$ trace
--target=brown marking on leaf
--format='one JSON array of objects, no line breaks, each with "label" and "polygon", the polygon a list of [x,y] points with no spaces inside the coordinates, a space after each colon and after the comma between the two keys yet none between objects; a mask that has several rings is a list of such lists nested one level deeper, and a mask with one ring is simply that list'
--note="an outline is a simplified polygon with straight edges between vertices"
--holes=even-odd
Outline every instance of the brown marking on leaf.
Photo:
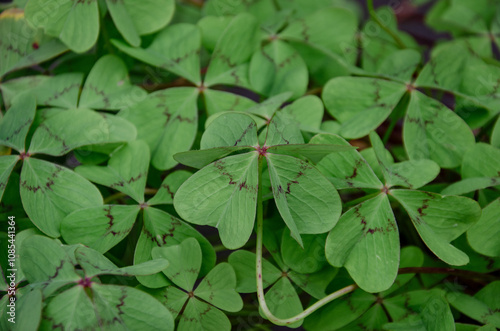
[{"label": "brown marking on leaf", "polygon": [[418,212],[421,217],[428,215],[426,214],[422,211],[429,207],[428,203],[430,199],[424,199],[422,202],[422,207],[418,208]]},{"label": "brown marking on leaf", "polygon": [[374,228],[369,228],[366,233],[375,234],[373,233],[379,232],[384,233],[384,231],[383,227],[376,227]]},{"label": "brown marking on leaf", "polygon": [[299,19],[297,20],[302,26],[301,34],[303,38],[303,40],[307,43],[308,43],[310,39],[309,31],[309,27],[306,22],[305,19]]},{"label": "brown marking on leaf", "polygon": [[141,177],[142,179],[143,174],[141,173],[135,177],[131,177],[128,181],[129,184],[133,183],[131,182],[135,182],[138,181]]},{"label": "brown marking on leaf", "polygon": [[292,181],[287,183],[287,189],[285,193],[285,194],[289,194],[291,193],[290,188],[292,184],[298,184],[299,182],[294,180]]},{"label": "brown marking on leaf", "polygon": [[229,184],[232,185],[236,184],[238,183],[233,180],[233,176],[227,172],[225,170],[225,161],[222,159],[221,159],[214,162],[214,166],[219,170],[220,175],[227,176],[229,179]]},{"label": "brown marking on leaf", "polygon": [[194,119],[188,117],[184,117],[180,115],[178,115],[174,118],[181,122],[183,122],[194,123]]},{"label": "brown marking on leaf", "polygon": [[279,69],[280,68],[284,68],[284,67],[292,62],[292,60],[299,56],[298,52],[294,52],[294,53],[278,64]]},{"label": "brown marking on leaf", "polygon": [[116,306],[119,315],[123,315],[125,313],[122,311],[122,307],[126,304],[125,303],[124,301],[127,296],[126,289],[125,287],[120,287],[122,295],[119,299],[119,304],[117,305]]},{"label": "brown marking on leaf", "polygon": [[124,185],[124,181],[119,181],[119,182],[111,184],[109,187],[112,188],[119,187],[117,186],[123,187]]},{"label": "brown marking on leaf", "polygon": [[29,191],[33,191],[31,192],[35,193],[40,189],[42,188],[39,185],[35,187],[36,186],[32,186],[28,185],[26,180],[25,180],[21,183],[21,187]]},{"label": "brown marking on leaf", "polygon": [[255,127],[255,123],[253,122],[251,122],[243,132],[241,136],[236,140],[234,145],[232,146],[237,146],[243,139],[248,132]]},{"label": "brown marking on leaf", "polygon": [[172,59],[159,65],[159,67],[166,69],[168,69],[174,67],[190,57],[191,56],[200,54],[200,49],[195,49],[188,52],[181,56]]},{"label": "brown marking on leaf", "polygon": [[237,74],[237,70],[232,70],[230,73],[231,77],[235,78],[234,79],[234,85],[241,85],[240,77]]},{"label": "brown marking on leaf", "polygon": [[283,193],[284,192],[282,186],[280,185],[278,185],[278,193]]},{"label": "brown marking on leaf", "polygon": [[106,211],[105,218],[106,216],[109,220],[108,223],[110,229],[114,224],[114,217],[111,213],[112,206],[110,205],[106,208],[104,208],[105,213]]},{"label": "brown marking on leaf", "polygon": [[433,79],[433,81],[436,85],[440,85],[440,84],[437,80],[437,75],[436,71],[437,61],[434,60],[436,59],[431,59],[429,62],[430,67],[431,71],[431,75]]},{"label": "brown marking on leaf", "polygon": [[64,139],[63,139],[56,134],[51,131],[46,125],[42,123],[39,127],[40,128],[45,130],[49,136],[49,137],[53,139],[57,142],[61,143],[62,147],[62,153],[64,154],[70,150],[69,146],[67,146],[67,145]]},{"label": "brown marking on leaf", "polygon": [[373,80],[373,81],[375,88],[374,94],[375,98],[374,99],[374,103],[378,103],[381,97],[380,94],[381,87],[379,81],[377,79]]},{"label": "brown marking on leaf", "polygon": [[218,58],[229,67],[232,68],[236,66],[238,64],[231,62],[231,61],[230,57],[225,55],[224,53],[223,55],[219,49],[218,51],[214,52],[212,56],[214,59],[217,58]]},{"label": "brown marking on leaf", "polygon": [[74,83],[67,86],[60,91],[55,93],[55,94],[48,98],[43,104],[47,106],[50,105],[50,102],[57,99],[70,91],[75,88],[77,88],[79,89],[81,85],[80,83]]},{"label": "brown marking on leaf", "polygon": [[244,181],[239,184],[239,188],[240,192],[244,187],[247,191],[248,187],[246,184],[246,181]]},{"label": "brown marking on leaf", "polygon": [[162,184],[161,187],[165,188],[172,199],[174,198],[174,192],[172,191],[171,190],[170,186],[166,184]]},{"label": "brown marking on leaf", "polygon": [[[5,138],[5,141],[9,141],[10,140],[15,136],[19,134],[21,130],[32,123],[32,119],[28,119],[18,127],[12,134]],[[24,149],[24,146],[23,147]]]},{"label": "brown marking on leaf", "polygon": [[50,280],[54,279],[58,276],[59,272],[63,267],[65,260],[61,260],[61,262],[59,266],[57,266],[55,271],[54,275],[50,276],[49,277],[47,280],[47,286],[49,282],[50,284]]},{"label": "brown marking on leaf", "polygon": [[111,105],[108,96],[103,89],[100,89],[96,86],[90,83],[85,86],[85,87],[93,91],[96,95],[101,96],[102,96],[102,100],[104,101],[105,107],[109,107]]},{"label": "brown marking on leaf", "polygon": [[388,224],[386,228],[386,232],[397,231],[397,226],[395,222],[393,222],[389,217],[388,220]]},{"label": "brown marking on leaf", "polygon": [[367,224],[366,219],[360,212],[361,206],[363,205],[359,204],[354,208],[354,213],[356,216],[357,217],[361,219],[361,223],[363,227],[362,230],[363,232],[366,228]]}]

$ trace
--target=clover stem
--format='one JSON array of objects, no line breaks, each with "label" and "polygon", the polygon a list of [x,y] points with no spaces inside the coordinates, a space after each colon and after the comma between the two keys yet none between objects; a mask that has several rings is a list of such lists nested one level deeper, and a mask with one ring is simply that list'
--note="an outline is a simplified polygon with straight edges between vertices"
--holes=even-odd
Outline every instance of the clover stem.
[{"label": "clover stem", "polygon": [[356,289],[357,285],[353,284],[343,288],[321,299],[300,313],[292,317],[285,319],[281,319],[273,315],[269,309],[265,300],[263,283],[262,262],[263,234],[263,215],[262,180],[263,156],[259,156],[258,165],[258,185],[257,208],[257,223],[256,264],[257,292],[259,304],[264,314],[268,319],[268,320],[277,325],[288,325],[302,320],[321,307],[335,299]]},{"label": "clover stem", "polygon": [[407,48],[406,46],[399,36],[382,22],[378,16],[374,8],[373,1],[374,0],[367,0],[367,5],[369,13],[371,17],[384,31],[390,35],[401,49],[403,49]]}]

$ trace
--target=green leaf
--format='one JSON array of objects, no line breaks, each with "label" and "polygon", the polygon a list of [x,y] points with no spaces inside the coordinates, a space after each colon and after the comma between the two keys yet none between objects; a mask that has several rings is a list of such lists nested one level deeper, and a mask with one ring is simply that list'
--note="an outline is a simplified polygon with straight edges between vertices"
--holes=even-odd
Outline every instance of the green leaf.
[{"label": "green leaf", "polygon": [[480,208],[477,202],[464,197],[448,196],[444,197],[438,194],[426,192],[407,190],[391,190],[390,193],[406,210],[419,234],[425,243],[433,253],[446,263],[453,265],[463,265],[468,263],[469,259],[467,255],[449,243],[455,239],[463,233],[475,223],[479,218],[481,214]]},{"label": "green leaf", "polygon": [[292,282],[293,282],[303,290],[318,300],[323,298],[327,295],[326,291],[328,286],[338,273],[338,269],[332,267],[328,265],[321,270],[313,273],[307,274],[298,273],[293,270],[288,271],[288,276]]},{"label": "green leaf", "polygon": [[81,246],[76,249],[75,254],[76,259],[84,271],[86,277],[90,279],[95,276],[104,274],[111,275],[127,276],[148,275],[160,272],[168,266],[169,262],[163,259],[157,259],[134,265],[121,268],[118,267],[96,250],[82,246]]},{"label": "green leaf", "polygon": [[342,215],[337,225],[329,234],[326,243],[326,256],[331,265],[338,267],[344,266],[359,287],[368,292],[379,292],[388,289],[394,282],[398,271],[400,252],[398,228],[386,194],[381,194],[355,206]]},{"label": "green leaf", "polygon": [[139,203],[144,203],[144,195],[150,158],[148,146],[145,142],[139,140],[130,142],[122,147],[112,154],[106,167],[102,166],[84,165],[80,166],[75,169],[76,172],[91,181],[117,190],[129,196]]},{"label": "green leaf", "polygon": [[162,170],[166,170],[174,167],[177,163],[172,156],[177,153],[189,150],[192,145],[196,135],[198,122],[197,107],[197,101],[198,91],[190,87],[183,87],[179,88],[172,88],[152,93],[145,99],[129,108],[122,110],[118,115],[128,120],[136,126],[137,130],[137,139],[143,140],[148,144],[151,151],[152,159],[152,165],[156,168]]},{"label": "green leaf", "polygon": [[42,35],[41,33],[29,25],[22,10],[13,8],[3,11],[0,15],[0,31],[2,31],[0,38],[0,77],[11,71],[41,63],[66,51],[67,49],[62,43],[54,39],[50,40]]},{"label": "green leaf", "polygon": [[9,181],[9,178],[13,169],[19,160],[19,157],[14,155],[8,155],[6,156],[1,156],[0,159],[0,201],[2,201],[2,198],[6,188]]},{"label": "green leaf", "polygon": [[303,245],[299,234],[314,234],[323,233],[329,231],[337,222],[341,212],[341,204],[340,199],[336,190],[332,184],[326,181],[324,176],[315,168],[309,164],[299,159],[285,155],[271,154],[266,155],[274,198],[280,214],[290,230],[293,236],[302,247]]},{"label": "green leaf", "polygon": [[491,145],[497,148],[500,148],[500,116],[499,116],[496,122],[491,135]]},{"label": "green leaf", "polygon": [[[312,13],[301,19],[295,20],[288,25],[285,30],[280,33],[279,37],[285,40],[295,41],[310,45],[315,48],[334,52],[343,56],[346,45],[352,45],[355,35],[357,31],[358,21],[352,11],[343,8],[333,7],[328,8],[323,8]],[[334,26],[331,22],[335,22]]]},{"label": "green leaf", "polygon": [[[418,247],[414,246],[406,246],[400,250],[401,252],[399,268],[414,267],[421,267],[424,263],[424,255],[422,251]],[[392,293],[399,289],[412,280],[415,274],[399,274],[396,279],[393,285],[387,290],[381,293],[381,296],[388,297]]]},{"label": "green leaf", "polygon": [[427,64],[422,69],[414,84],[415,86],[420,87],[443,88],[453,91],[458,91],[462,81],[460,73],[464,70],[467,61],[468,53],[462,46],[456,45],[451,45],[447,47],[443,47],[438,51],[433,53],[431,58]]},{"label": "green leaf", "polygon": [[281,112],[276,112],[269,123],[266,138],[265,145],[268,146],[278,145],[297,144],[303,144],[304,142],[301,132],[297,123],[293,119],[289,117],[285,114]]},{"label": "green leaf", "polygon": [[173,16],[175,7],[175,1],[171,0],[148,0],[138,3],[132,0],[124,0],[124,4],[139,35],[144,35],[153,33],[165,27],[171,20]]},{"label": "green leaf", "polygon": [[398,50],[394,52],[383,58],[384,59],[380,62],[376,71],[382,75],[391,76],[406,82],[410,82],[415,71],[421,60],[421,57],[419,52],[413,49],[405,49],[401,50]]},{"label": "green leaf", "polygon": [[[345,326],[351,322],[359,319],[360,316],[370,308],[376,300],[375,296],[358,289],[344,297],[335,300],[313,313],[305,320],[304,325],[308,330],[326,331],[335,330]],[[337,318],[332,318],[333,315]]]},{"label": "green leaf", "polygon": [[500,177],[474,177],[470,178],[467,178],[452,184],[447,187],[441,191],[441,194],[446,195],[462,195],[471,192],[484,189],[489,187],[494,186],[500,185]]},{"label": "green leaf", "polygon": [[85,328],[92,329],[99,325],[98,319],[94,310],[93,304],[90,298],[85,291],[84,286],[75,286],[70,289],[58,295],[50,301],[44,310],[41,328],[44,329],[50,329],[58,327],[66,328],[70,329],[75,328]]},{"label": "green leaf", "polygon": [[[369,188],[380,189],[384,186],[377,177],[369,165],[359,152],[352,150],[344,152],[330,154],[322,159],[316,166],[334,185],[338,189],[342,189],[354,187],[359,188]],[[321,134],[312,138],[310,144],[331,144],[343,146],[352,146],[345,140],[337,135]]]},{"label": "green leaf", "polygon": [[118,110],[130,106],[130,103],[137,103],[146,97],[146,92],[138,87],[131,85],[128,76],[128,72],[124,62],[119,57],[112,55],[107,55],[100,58],[93,67],[86,80],[79,100],[78,107],[83,108],[114,110]]},{"label": "green leaf", "polygon": [[324,114],[324,107],[322,102],[320,98],[314,95],[310,95],[299,98],[292,103],[284,107],[282,111],[294,120],[299,123],[299,126],[302,131],[313,132],[317,133],[321,131],[320,128]]},{"label": "green leaf", "polygon": [[[406,90],[406,88],[403,84],[382,80],[370,78],[350,77],[339,77],[331,80],[326,84],[323,90],[322,98],[329,113],[337,119],[342,125],[340,135],[346,138],[359,138],[364,136],[382,124],[399,102]],[[351,92],[355,90],[355,95]]]},{"label": "green leaf", "polygon": [[[202,36],[202,40],[203,46],[209,50],[209,51],[213,51],[221,35],[230,23],[233,17],[231,16],[212,16],[209,9],[214,0],[207,2],[204,9],[205,9],[206,16],[202,17],[197,23],[197,24],[201,31]],[[215,1],[218,2],[224,2],[223,1]]]},{"label": "green leaf", "polygon": [[306,91],[308,83],[308,75],[307,66],[296,50],[282,41],[278,40],[274,40],[253,55],[250,64],[249,78],[252,88],[258,92],[267,96],[273,96],[288,91],[293,92],[292,98],[297,98],[303,95]]},{"label": "green leaf", "polygon": [[459,0],[450,1],[449,7],[442,13],[441,19],[450,24],[471,33],[483,33],[488,31],[487,22],[495,12],[490,9],[490,2],[485,0],[479,0],[473,5],[467,1]]},{"label": "green leaf", "polygon": [[169,310],[172,315],[175,320],[179,314],[182,310],[185,304],[189,297],[187,293],[181,290],[174,286],[166,286],[168,287],[153,291],[153,296],[157,299]]},{"label": "green leaf", "polygon": [[25,143],[28,132],[34,119],[36,110],[36,99],[30,94],[18,96],[17,98],[12,104],[8,111],[1,120],[0,125],[0,144],[13,148],[20,152],[25,152]]},{"label": "green leaf", "polygon": [[13,330],[18,330],[22,331],[27,330],[37,330],[39,327],[42,315],[42,309],[43,305],[42,298],[42,291],[35,289],[31,290],[26,289],[26,293],[20,294],[21,290],[17,290],[16,297],[16,311],[16,323]]},{"label": "green leaf", "polygon": [[208,126],[203,134],[200,144],[200,149],[209,149],[219,147],[242,146],[254,146],[258,145],[257,130],[257,126],[254,120],[250,116],[237,113],[226,113],[216,118],[209,126]]},{"label": "green leaf", "polygon": [[174,195],[178,188],[192,175],[190,172],[184,170],[180,170],[172,173],[167,176],[162,183],[156,194],[149,200],[147,202],[148,205],[173,204]]},{"label": "green leaf", "polygon": [[248,69],[246,63],[257,47],[258,43],[258,33],[257,24],[255,18],[247,13],[243,13],[236,16],[227,27],[217,42],[206,74],[204,85],[208,87],[218,84],[236,85],[245,87],[248,86],[246,70]]},{"label": "green leaf", "polygon": [[59,243],[49,238],[37,235],[33,235],[23,241],[19,254],[20,258],[23,262],[23,271],[26,278],[31,285],[42,290],[44,297],[46,297],[53,293],[63,286],[80,280],[80,276],[76,273],[69,257],[65,251]]},{"label": "green leaf", "polygon": [[397,186],[401,186],[409,188],[418,188],[430,182],[436,178],[440,171],[439,166],[433,161],[424,159],[405,161],[398,163],[391,163],[387,157],[387,153],[379,136],[375,132],[371,132],[369,136],[384,177],[385,177],[387,187]]},{"label": "green leaf", "polygon": [[206,107],[207,115],[210,116],[222,111],[244,111],[252,107],[256,104],[252,99],[232,93],[228,92],[209,89],[204,89],[203,94],[204,98]]},{"label": "green leaf", "polygon": [[129,234],[133,227],[138,214],[140,210],[139,206],[115,205],[106,205],[79,209],[66,216],[62,222],[60,231],[62,236],[67,243],[72,244],[81,243],[94,249],[102,253],[106,252],[120,242]]},{"label": "green leaf", "polygon": [[[265,295],[265,300],[271,313],[278,318],[283,319],[289,318],[301,313],[303,309],[302,304],[298,295],[288,278],[282,277],[269,289]],[[287,326],[294,328],[299,327],[303,321],[301,320]]]},{"label": "green leaf", "polygon": [[[412,330],[419,329],[439,331],[442,330],[454,330],[454,318],[447,302],[444,297],[444,292],[437,289],[425,290],[406,292],[397,297],[391,298],[386,300],[386,306],[393,320],[398,321],[384,325],[384,329],[393,330]],[[400,310],[402,305],[408,316],[402,319],[398,318],[391,314],[393,305],[399,306]]]},{"label": "green leaf", "polygon": [[[457,97],[456,106],[457,113],[473,128],[477,128],[486,125],[486,123],[494,118],[499,112],[500,103],[499,98],[500,94],[497,82],[497,78],[500,73],[500,68],[494,65],[490,65],[477,58],[471,58],[463,69],[463,79],[460,91],[468,96]],[[491,49],[491,45],[488,39],[487,47]]]},{"label": "green leaf", "polygon": [[[78,53],[82,53],[90,49],[97,42],[99,31],[99,14],[97,1],[83,2],[74,2],[70,0],[63,0],[58,3],[48,7],[46,2],[42,0],[28,1],[25,9],[27,21],[33,26],[39,28],[43,28],[46,34],[57,37],[63,42],[72,50]],[[87,28],[81,29],[82,25]]]},{"label": "green leaf", "polygon": [[500,245],[497,239],[500,232],[500,222],[498,222],[498,215],[500,215],[500,199],[496,199],[483,209],[482,214],[478,222],[469,229],[467,233],[467,238],[472,248],[483,255],[495,257],[496,256],[500,256]]},{"label": "green leaf", "polygon": [[38,105],[58,107],[71,109],[77,107],[78,99],[84,75],[80,73],[64,73],[56,76],[25,76],[11,80],[0,85],[6,103],[9,105],[16,96],[26,91],[32,94],[36,99]]},{"label": "green leaf", "polygon": [[[251,252],[242,250],[232,252],[228,259],[229,264],[233,267],[236,277],[236,285],[235,289],[240,293],[253,293],[257,291],[256,284],[256,254]],[[268,261],[263,259],[262,268],[263,284],[264,288],[268,287],[280,278],[282,275],[281,271]]]},{"label": "green leaf", "polygon": [[210,225],[218,228],[222,243],[228,248],[233,249],[238,248],[245,244],[249,238],[252,231],[256,213],[258,170],[257,162],[258,156],[257,152],[252,152],[228,157],[211,163],[190,177],[177,191],[174,201],[174,207],[181,217],[191,223],[202,225]]},{"label": "green leaf", "polygon": [[417,91],[412,91],[407,113],[405,119],[403,132],[404,146],[411,160],[430,159],[434,161],[440,166],[444,168],[452,168],[460,165],[466,151],[474,146],[475,138],[469,126],[457,115],[451,110],[436,100],[432,99]]},{"label": "green leaf", "polygon": [[162,304],[146,293],[134,288],[114,285],[104,285],[93,283],[91,287],[94,304],[94,309],[99,320],[99,324],[95,326],[102,325],[108,325],[119,324],[118,328],[141,331],[145,328],[149,330],[174,330],[174,321],[169,311]]},{"label": "green leaf", "polygon": [[484,143],[478,143],[472,146],[464,155],[462,164],[461,173],[463,178],[486,177],[495,177],[500,176],[500,166],[498,161],[500,158],[500,149]]},{"label": "green leaf", "polygon": [[281,243],[281,252],[284,263],[294,271],[305,274],[309,273],[313,273],[320,270],[327,262],[325,257],[324,248],[326,240],[326,234],[316,235],[302,235],[303,247],[302,247],[290,236],[290,231],[284,230]]},{"label": "green leaf", "polygon": [[234,152],[243,151],[250,149],[246,146],[233,146],[229,147],[223,147],[213,148],[202,150],[193,150],[185,152],[178,153],[173,156],[176,161],[187,166],[195,168],[200,169],[215,161],[224,157]]},{"label": "green leaf", "polygon": [[[497,303],[499,291],[498,288],[498,282],[493,282],[484,287],[484,288],[473,297],[463,293],[457,292],[450,292],[447,296],[449,303],[455,308],[464,314],[484,324],[490,324],[500,329],[500,314],[498,311],[499,307]],[[486,293],[486,289],[490,291],[490,293]]]},{"label": "green leaf", "polygon": [[[253,114],[263,118],[268,122],[273,116],[288,99],[292,96],[292,92],[285,92],[271,97],[258,104],[256,104],[252,107],[245,110],[248,113]],[[288,115],[283,117],[291,119],[291,116]]]},{"label": "green leaf", "polygon": [[182,331],[194,330],[215,331],[229,331],[231,328],[231,323],[225,314],[216,308],[195,298],[190,298],[183,313],[180,318],[177,330]]},{"label": "green leaf", "polygon": [[195,296],[204,300],[220,309],[231,312],[235,312],[240,311],[243,307],[243,302],[240,296],[236,291],[236,275],[231,265],[227,263],[221,263],[209,272],[207,276],[203,279],[194,292]]},{"label": "green leaf", "polygon": [[356,148],[349,145],[345,145],[315,144],[289,144],[287,145],[277,145],[269,147],[267,150],[269,153],[276,154],[286,155],[298,157],[302,156],[307,158],[314,163],[318,162],[326,156],[332,153],[350,151]]},{"label": "green leaf", "polygon": [[137,31],[131,18],[123,1],[116,1],[106,0],[106,5],[113,20],[118,30],[122,35],[132,46],[137,47],[140,45],[141,41],[138,31]]},{"label": "green leaf", "polygon": [[47,119],[38,127],[33,136],[29,151],[30,154],[46,154],[56,156],[63,155],[74,149],[82,146],[107,143],[112,143],[129,141],[135,139],[136,134],[134,126],[124,119],[111,115],[104,115],[88,109],[76,109],[63,111]]},{"label": "green leaf", "polygon": [[202,260],[202,254],[200,246],[197,240],[193,238],[188,238],[183,241],[179,245],[171,246],[157,247],[153,248],[152,253],[153,258],[164,258],[168,260],[169,264],[168,268],[163,270],[163,272],[174,284],[187,291],[192,291],[200,271]]},{"label": "green leaf", "polygon": [[199,56],[201,45],[201,36],[198,27],[190,24],[181,23],[169,26],[159,33],[151,44],[147,49],[138,48],[134,48],[116,40],[112,40],[113,45],[127,54],[139,60],[149,64],[163,69],[185,78],[198,86],[201,84],[200,67],[200,60]]},{"label": "green leaf", "polygon": [[[65,216],[78,209],[102,205],[102,196],[96,187],[79,175],[68,169],[49,162],[32,158],[24,159],[24,163],[21,175],[20,193],[23,205],[26,212],[34,224],[43,232],[50,236],[57,237],[60,235],[60,225]],[[78,190],[73,189],[78,186]]]},{"label": "green leaf", "polygon": [[[159,209],[149,207],[144,210],[144,224],[136,248],[134,258],[134,264],[139,264],[151,260],[152,258],[151,252],[154,247],[171,246],[180,244],[184,240],[188,238],[193,238],[197,240],[202,250],[202,262],[200,276],[207,274],[212,269],[215,264],[216,257],[214,249],[208,240],[196,230],[181,220]],[[137,276],[138,280],[144,285],[149,287],[156,288],[166,286],[171,284],[161,272],[157,274],[149,276]]]}]

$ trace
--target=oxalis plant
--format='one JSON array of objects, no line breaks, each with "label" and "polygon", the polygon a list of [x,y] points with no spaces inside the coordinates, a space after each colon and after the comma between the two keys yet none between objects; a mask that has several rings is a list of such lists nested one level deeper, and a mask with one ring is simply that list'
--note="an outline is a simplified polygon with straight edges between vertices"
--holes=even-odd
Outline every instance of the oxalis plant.
[{"label": "oxalis plant", "polygon": [[[276,330],[284,328],[311,330],[495,330],[500,328],[500,97],[499,88],[500,2],[496,0],[451,0],[391,2],[375,9],[373,1],[317,0],[176,0],[121,1],[17,0],[0,4],[0,293],[0,330]],[[405,33],[408,18],[429,33]]]}]

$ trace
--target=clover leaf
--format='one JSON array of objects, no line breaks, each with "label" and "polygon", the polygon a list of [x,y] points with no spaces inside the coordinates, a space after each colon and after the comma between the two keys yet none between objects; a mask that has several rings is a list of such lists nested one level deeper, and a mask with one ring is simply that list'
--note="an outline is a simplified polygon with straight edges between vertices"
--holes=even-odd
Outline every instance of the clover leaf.
[{"label": "clover leaf", "polygon": [[[192,223],[217,227],[224,245],[231,248],[241,247],[248,239],[252,231],[256,213],[257,193],[259,182],[259,157],[265,157],[269,169],[273,194],[279,211],[285,222],[292,232],[292,236],[301,244],[300,233],[324,233],[334,226],[340,213],[338,194],[332,185],[324,181],[322,175],[310,164],[296,157],[301,155],[303,151],[299,145],[292,149],[280,149],[281,145],[299,144],[303,141],[298,127],[287,121],[284,115],[277,113],[272,119],[267,130],[266,143],[262,146],[258,145],[256,124],[251,117],[241,114],[225,114],[214,120],[202,138],[202,151],[180,153],[175,156],[178,161],[190,165],[207,165],[186,181],[179,189],[174,200],[174,206],[181,217]],[[323,146],[323,155],[337,151],[349,149],[349,147]],[[212,161],[232,152],[250,150],[246,153],[229,156],[213,162]]]},{"label": "clover leaf", "polygon": [[178,287],[170,286],[155,293],[156,297],[163,301],[175,318],[180,314],[179,330],[187,330],[203,328],[210,330],[230,330],[230,323],[226,316],[221,310],[232,312],[238,311],[244,306],[239,294],[235,291],[236,279],[233,268],[228,263],[220,263],[211,270],[195,289],[195,283],[199,275],[202,261],[201,247],[194,238],[189,238],[175,246],[154,248],[152,253],[155,258],[168,257],[171,262],[170,267],[164,270],[165,275]]},{"label": "clover leaf", "polygon": [[[431,181],[438,175],[439,167],[430,160],[407,161],[399,163],[391,164],[381,141],[377,134],[371,133],[370,138],[385,180],[385,186],[381,183],[362,156],[356,151],[329,155],[318,163],[318,167],[332,182],[345,189],[354,187],[380,190],[375,195],[350,209],[342,215],[336,227],[331,230],[326,242],[326,256],[331,264],[338,267],[345,266],[358,285],[368,292],[377,292],[385,290],[392,285],[397,274],[399,257],[399,236],[393,212],[388,197],[394,197],[405,209],[424,242],[439,258],[450,264],[461,265],[468,263],[467,255],[448,243],[463,233],[476,222],[480,215],[479,205],[469,198],[449,196],[444,197],[434,193],[404,189],[395,189],[390,187],[400,186],[412,189],[417,188]],[[331,135],[319,135],[312,140],[313,143],[325,143],[342,144],[343,138]],[[440,230],[444,225],[448,230]],[[427,170],[420,172],[421,167]]]},{"label": "clover leaf", "polygon": [[[26,239],[21,247],[21,256],[25,262],[23,269],[27,279],[35,289],[40,289],[48,303],[43,309],[41,324],[40,328],[51,328],[57,325],[64,328],[70,328],[75,325],[93,328],[105,325],[112,325],[119,324],[133,330],[138,330],[145,325],[149,325],[152,329],[166,329],[173,330],[173,320],[168,310],[157,301],[146,293],[131,287],[116,285],[101,285],[95,276],[105,274],[128,276],[150,274],[160,271],[168,265],[167,261],[160,259],[143,264],[119,269],[102,255],[91,249],[81,246],[76,248],[74,257],[68,254],[69,250],[64,247],[54,240],[37,235],[33,235]],[[75,268],[76,263],[82,268],[83,276]],[[41,304],[38,310],[42,310]]]}]

